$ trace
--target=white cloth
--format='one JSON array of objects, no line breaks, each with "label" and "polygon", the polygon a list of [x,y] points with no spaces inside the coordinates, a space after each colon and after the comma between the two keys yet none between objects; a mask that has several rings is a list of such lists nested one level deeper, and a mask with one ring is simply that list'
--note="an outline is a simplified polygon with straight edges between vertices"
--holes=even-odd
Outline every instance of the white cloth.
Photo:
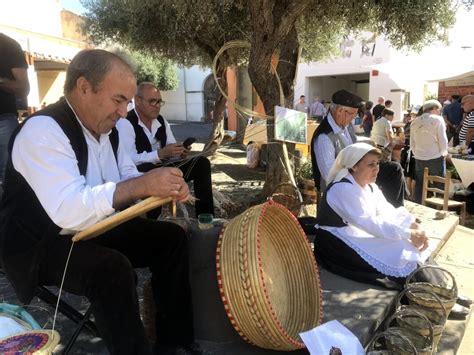
[{"label": "white cloth", "polygon": [[324,105],[320,102],[318,101],[314,101],[310,106],[310,111],[309,113],[310,117],[319,116],[323,116],[325,115],[326,109]]},{"label": "white cloth", "polygon": [[386,137],[392,133],[392,127],[391,122],[384,117],[382,116],[375,122],[372,128],[371,135],[371,140],[377,144],[378,145],[383,147],[387,147],[391,141]]},{"label": "white cloth", "polygon": [[409,242],[411,225],[416,219],[403,207],[395,208],[387,202],[380,190],[374,183],[363,188],[355,181],[351,174],[345,176],[351,183],[336,183],[327,193],[327,201],[329,205],[348,225],[344,227],[336,227],[320,225],[316,225],[316,228],[324,229],[340,239],[353,249],[357,254],[378,271],[386,275],[398,277],[404,277],[417,268],[417,262],[422,262],[427,259],[433,248],[429,248],[421,253]]},{"label": "white cloth", "polygon": [[349,173],[349,169],[355,165],[370,151],[375,149],[374,147],[366,143],[355,143],[342,149],[338,156],[337,156],[333,165],[328,175],[327,182],[328,186],[331,182],[335,181],[335,182],[339,181],[343,178]]},{"label": "white cloth", "polygon": [[[135,141],[136,137],[134,129],[131,123],[126,118],[122,118],[118,121],[116,126],[119,132],[119,138],[125,150],[130,156],[133,162],[137,165],[144,163],[151,163],[156,164],[160,162],[157,151],[162,148],[160,144],[155,137],[157,131],[161,126],[158,120],[154,119],[151,126],[151,132],[141,120],[137,111],[135,110],[136,115],[139,118],[138,123],[143,129],[152,147],[152,152],[146,152],[138,153],[136,147]],[[164,119],[167,137],[167,144],[172,144],[177,142],[171,130],[169,123]]]},{"label": "white cloth", "polygon": [[98,142],[94,137],[80,122],[88,147],[87,173],[85,177],[80,175],[76,156],[66,135],[53,118],[46,116],[37,116],[27,121],[15,139],[12,152],[12,160],[14,168],[23,176],[34,191],[45,211],[55,224],[62,228],[61,234],[71,234],[75,231],[82,230],[94,224],[116,211],[112,206],[116,183],[140,175],[130,158],[124,151],[120,142],[118,150],[118,168],[108,134],[101,135]]},{"label": "white cloth", "polygon": [[[314,144],[312,148],[314,150],[315,154],[322,180],[326,181],[330,170],[336,158],[336,153],[335,148],[333,143],[326,134],[320,134],[315,140]],[[328,112],[327,119],[329,124],[336,135],[340,135],[342,139],[346,146],[353,144],[352,139],[349,132],[347,128],[342,128],[336,124],[330,112]]]},{"label": "white cloth", "polygon": [[446,128],[444,120],[441,116],[428,113],[426,113],[416,118],[411,124],[410,129],[410,147],[415,158],[419,160],[432,160],[447,155],[448,143],[446,132]]}]

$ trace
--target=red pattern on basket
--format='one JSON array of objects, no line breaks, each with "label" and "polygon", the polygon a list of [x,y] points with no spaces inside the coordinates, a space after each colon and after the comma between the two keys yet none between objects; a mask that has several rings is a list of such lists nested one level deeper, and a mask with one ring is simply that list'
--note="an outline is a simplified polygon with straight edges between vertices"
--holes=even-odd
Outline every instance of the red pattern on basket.
[{"label": "red pattern on basket", "polygon": [[49,335],[45,333],[40,333],[33,332],[26,334],[21,334],[14,336],[9,337],[3,340],[0,344],[0,354],[17,354],[32,353],[36,351],[40,350],[48,343],[49,339]]},{"label": "red pattern on basket", "polygon": [[245,335],[239,328],[235,319],[230,310],[225,293],[222,281],[221,270],[221,265],[220,260],[222,240],[223,238],[225,227],[223,227],[220,233],[216,250],[216,262],[217,276],[220,295],[224,305],[225,311],[232,325],[238,334],[246,341],[253,344]]},{"label": "red pattern on basket", "polygon": [[[249,229],[249,225],[248,220],[251,213],[255,213],[255,208],[247,210],[244,216],[243,222],[241,225],[241,229],[243,237],[239,239],[239,259],[241,267],[240,273],[241,281],[243,282],[244,292],[246,296],[246,300],[247,304],[253,312],[252,315],[256,325],[260,328],[264,328],[264,320],[257,306],[256,305],[255,296],[252,292],[251,284],[248,266],[248,251]],[[276,348],[280,345],[279,341],[270,334],[266,334],[267,338]],[[257,246],[258,250],[261,247]],[[258,225],[257,230],[258,232]]]}]

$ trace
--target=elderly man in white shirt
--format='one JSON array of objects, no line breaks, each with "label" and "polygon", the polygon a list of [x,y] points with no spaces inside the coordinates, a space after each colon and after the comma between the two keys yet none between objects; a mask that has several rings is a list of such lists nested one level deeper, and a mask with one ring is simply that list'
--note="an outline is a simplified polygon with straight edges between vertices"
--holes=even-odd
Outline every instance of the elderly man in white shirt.
[{"label": "elderly man in white shirt", "polygon": [[424,168],[428,166],[430,175],[444,177],[446,170],[445,160],[448,152],[448,141],[446,133],[446,128],[444,120],[440,113],[442,105],[436,100],[428,100],[423,106],[423,114],[419,116],[411,123],[410,146],[416,161],[415,170],[416,175],[415,196],[415,202],[421,203],[423,176]]},{"label": "elderly man in white shirt", "polygon": [[161,106],[165,105],[160,92],[153,83],[143,82],[138,85],[134,99],[135,103],[135,108],[129,111],[126,117],[118,121],[117,128],[124,148],[137,166],[138,170],[144,172],[163,166],[177,166],[182,172],[186,182],[192,181],[196,198],[195,210],[196,216],[205,213],[214,214],[214,210],[210,161],[203,155],[188,156],[191,142],[177,143],[170,126],[166,119],[160,115]]},{"label": "elderly man in white shirt", "polygon": [[[313,176],[317,187],[321,192],[325,192],[327,178],[330,170],[337,156],[342,149],[358,141],[351,123],[353,119],[357,114],[358,109],[363,103],[361,98],[345,90],[339,90],[332,95],[332,103],[327,115],[314,133],[311,144],[311,154],[313,169]],[[403,206],[404,202],[405,186],[405,182],[402,169],[398,162],[381,162],[380,170],[376,182],[389,202],[396,207]]]},{"label": "elderly man in white shirt", "polygon": [[126,114],[126,108],[135,91],[136,80],[130,65],[119,56],[103,50],[85,50],[78,53],[68,66],[64,90],[65,98],[36,113],[24,121],[13,135],[6,171],[0,225],[1,263],[20,300],[27,303],[33,299],[37,285],[60,285],[68,253],[70,257],[63,289],[72,293],[86,296],[90,301],[97,326],[111,354],[152,354],[152,349],[148,343],[140,316],[134,267],[149,267],[157,312],[157,351],[176,351],[190,347],[193,342],[193,324],[188,269],[187,238],[184,230],[175,224],[137,218],[125,223],[94,239],[73,244],[71,238],[75,232],[85,229],[137,200],[150,196],[171,197],[183,202],[189,198],[189,191],[180,170],[175,168],[156,169],[144,174],[139,173],[120,143],[117,131],[114,127],[118,119]]}]

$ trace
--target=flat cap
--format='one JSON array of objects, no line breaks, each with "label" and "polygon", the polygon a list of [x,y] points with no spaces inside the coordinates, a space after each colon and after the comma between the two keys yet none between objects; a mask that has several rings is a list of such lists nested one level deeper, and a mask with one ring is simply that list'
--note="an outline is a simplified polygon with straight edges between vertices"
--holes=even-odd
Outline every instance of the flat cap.
[{"label": "flat cap", "polygon": [[356,108],[360,108],[364,105],[362,98],[354,94],[353,94],[346,90],[343,89],[336,92],[332,95],[332,103],[348,107]]}]

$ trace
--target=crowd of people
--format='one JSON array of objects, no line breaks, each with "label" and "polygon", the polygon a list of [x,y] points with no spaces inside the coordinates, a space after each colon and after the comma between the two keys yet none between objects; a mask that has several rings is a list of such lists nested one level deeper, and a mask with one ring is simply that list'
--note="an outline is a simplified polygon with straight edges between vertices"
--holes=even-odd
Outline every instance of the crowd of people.
[{"label": "crowd of people", "polygon": [[[7,153],[0,220],[0,261],[21,302],[30,303],[37,285],[60,285],[65,264],[73,244],[72,234],[95,224],[113,213],[149,196],[172,197],[178,201],[190,200],[188,181],[193,181],[196,198],[196,214],[214,212],[210,164],[206,158],[189,156],[191,142],[178,143],[160,109],[165,104],[158,89],[151,83],[137,83],[132,67],[124,58],[104,50],[91,49],[79,52],[68,65],[63,98],[28,117],[12,133]],[[390,288],[396,285],[428,257],[429,238],[411,214],[403,207],[406,187],[403,168],[388,155],[393,139],[390,123],[395,115],[382,97],[370,113],[375,146],[357,142],[352,121],[364,104],[361,98],[345,90],[334,92],[328,109],[319,101],[309,107],[302,96],[296,109],[307,111],[320,122],[311,142],[314,179],[323,196],[318,212],[315,251],[318,262],[331,271],[356,280],[372,283],[382,278]],[[176,224],[149,218],[135,218],[94,239],[76,244],[70,256],[64,290],[88,297],[97,326],[111,354],[200,354],[199,346],[194,342],[192,300],[189,279],[187,239],[185,231]],[[429,101],[423,105],[424,113],[411,123],[410,145],[416,161],[415,179],[423,166],[435,166],[441,175],[447,145],[444,120],[439,115],[440,103]],[[152,348],[146,337],[139,311],[134,268],[148,267],[151,271],[151,281],[156,309],[156,343]],[[5,71],[0,71],[0,99],[7,101],[18,91],[25,92],[27,85],[21,84],[24,62],[10,64],[10,74],[4,79]],[[471,111],[460,128],[460,139],[473,139],[474,115]],[[436,134],[438,150],[425,147],[418,135],[426,131],[426,125]],[[469,95],[460,102],[465,111],[474,109],[474,96]],[[0,115],[0,122],[7,121],[12,114],[11,110]],[[129,112],[126,107],[133,98],[135,106]]]}]

